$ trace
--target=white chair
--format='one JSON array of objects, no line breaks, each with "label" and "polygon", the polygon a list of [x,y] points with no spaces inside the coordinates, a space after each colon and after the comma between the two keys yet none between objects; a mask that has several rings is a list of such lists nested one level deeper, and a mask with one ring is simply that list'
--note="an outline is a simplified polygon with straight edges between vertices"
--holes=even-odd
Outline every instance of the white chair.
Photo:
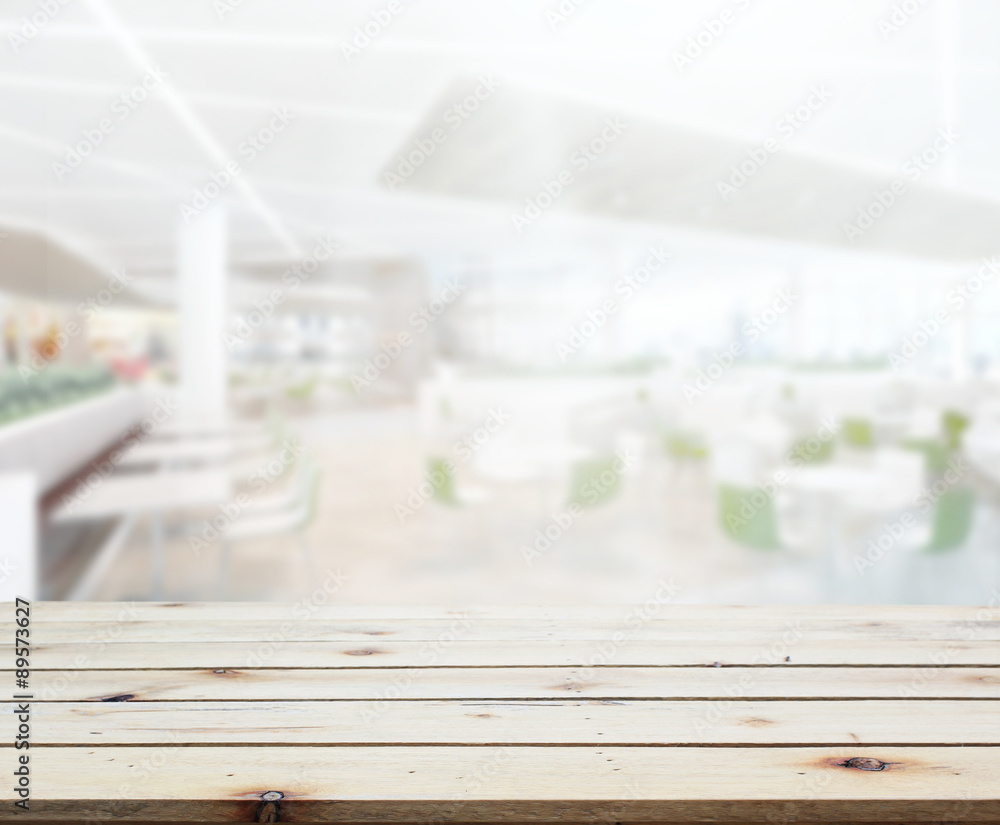
[{"label": "white chair", "polygon": [[311,578],[315,578],[316,568],[304,533],[316,516],[321,470],[313,460],[302,460],[299,465],[297,478],[293,488],[286,493],[277,493],[257,501],[226,527],[221,537],[222,553],[217,589],[220,597],[224,594],[228,578],[232,542],[286,533],[297,533],[305,565]]},{"label": "white chair", "polygon": [[[282,451],[287,443],[296,443],[299,439],[285,424],[283,420],[275,418],[269,421],[267,434],[257,438],[252,447],[242,450],[230,460],[228,467],[234,483],[240,485],[249,483],[276,459],[281,461]],[[284,469],[281,474],[295,463],[293,461],[283,461]]]}]

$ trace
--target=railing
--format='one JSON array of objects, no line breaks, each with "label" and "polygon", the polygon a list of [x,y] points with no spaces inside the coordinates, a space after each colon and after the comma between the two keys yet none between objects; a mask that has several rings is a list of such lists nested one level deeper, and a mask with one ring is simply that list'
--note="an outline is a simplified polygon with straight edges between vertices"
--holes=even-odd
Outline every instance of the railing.
[{"label": "railing", "polygon": [[0,426],[13,421],[29,417],[92,396],[110,389],[115,383],[114,375],[108,368],[101,366],[81,368],[72,368],[52,366],[42,371],[31,370],[23,373],[14,367],[0,375]]}]

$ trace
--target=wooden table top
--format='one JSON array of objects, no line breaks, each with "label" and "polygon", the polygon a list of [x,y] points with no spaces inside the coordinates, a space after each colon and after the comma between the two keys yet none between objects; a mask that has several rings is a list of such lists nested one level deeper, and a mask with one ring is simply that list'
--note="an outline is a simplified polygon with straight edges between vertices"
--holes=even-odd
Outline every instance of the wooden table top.
[{"label": "wooden table top", "polygon": [[[0,784],[2,820],[170,822],[223,821],[459,823],[520,822],[1000,822],[1000,607],[707,607],[650,603],[636,607],[458,609],[330,606],[321,582],[315,594],[296,604],[35,603],[30,612],[30,750],[18,752],[8,736],[8,771],[21,753],[30,755],[30,810],[17,810],[11,781]],[[16,633],[13,606],[7,605],[8,638]]]}]

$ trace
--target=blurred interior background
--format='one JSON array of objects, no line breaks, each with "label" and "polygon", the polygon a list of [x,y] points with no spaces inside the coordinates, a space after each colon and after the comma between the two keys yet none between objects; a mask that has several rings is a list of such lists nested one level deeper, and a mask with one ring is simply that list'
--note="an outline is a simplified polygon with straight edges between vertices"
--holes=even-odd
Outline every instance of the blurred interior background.
[{"label": "blurred interior background", "polygon": [[989,0],[739,0],[675,3],[597,0],[513,0],[496,6],[445,0],[286,0],[2,0],[0,7],[0,497],[4,598],[319,600],[374,603],[701,602],[995,603],[1000,531],[1000,109],[999,6]]}]

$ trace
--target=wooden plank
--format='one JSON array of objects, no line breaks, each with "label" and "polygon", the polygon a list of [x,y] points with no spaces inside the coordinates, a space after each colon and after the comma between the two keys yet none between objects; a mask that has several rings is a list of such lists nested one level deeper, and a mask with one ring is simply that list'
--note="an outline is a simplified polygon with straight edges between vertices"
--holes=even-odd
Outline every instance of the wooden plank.
[{"label": "wooden plank", "polygon": [[[976,622],[939,621],[871,623],[862,619],[818,620],[761,616],[736,623],[722,619],[694,619],[656,620],[628,625],[612,622],[582,621],[543,622],[517,619],[389,620],[364,622],[320,620],[175,621],[139,620],[111,625],[95,621],[47,621],[33,625],[31,638],[35,644],[103,642],[108,644],[146,642],[252,642],[278,635],[297,641],[362,642],[376,640],[432,642],[457,637],[465,641],[597,641],[609,639],[618,631],[637,641],[692,641],[710,639],[722,641],[809,640],[1000,641],[1000,621]],[[0,638],[13,638],[17,627],[11,622],[0,622]]]},{"label": "wooden plank", "polygon": [[256,643],[96,643],[38,645],[33,648],[32,663],[34,669],[250,668],[258,667],[317,668],[583,666],[704,666],[789,664],[794,665],[900,665],[1000,666],[1000,644],[989,642],[845,640],[787,642],[783,639],[732,642],[711,640],[658,642],[633,641],[626,639],[589,642],[486,642],[482,641],[400,642],[380,640],[363,643],[290,641],[277,631],[269,640]]},{"label": "wooden plank", "polygon": [[[376,622],[392,620],[418,620],[451,621],[465,617],[475,620],[517,619],[527,621],[627,622],[631,617],[642,616],[644,621],[715,620],[732,625],[758,618],[768,621],[857,621],[861,615],[868,622],[967,622],[1000,621],[1000,592],[990,606],[966,606],[854,605],[746,605],[731,606],[663,603],[656,601],[642,605],[597,605],[590,607],[560,607],[506,606],[473,608],[421,606],[364,606],[327,603],[333,596],[319,588],[322,597],[310,596],[296,603],[253,603],[61,602],[35,603],[32,612],[32,623],[79,621],[109,623],[123,623],[133,621],[255,621],[306,620]],[[3,604],[0,614],[5,619],[14,615],[10,602]]]},{"label": "wooden plank", "polygon": [[292,674],[280,669],[232,670],[116,670],[39,671],[33,674],[36,701],[99,701],[123,695],[135,702],[165,700],[287,700],[506,699],[563,699],[570,697],[609,699],[667,699],[716,698],[721,699],[844,698],[1000,699],[1000,669],[972,668],[839,668],[787,667],[763,668],[623,668],[580,669],[554,668],[463,668],[299,670]]},{"label": "wooden plank", "polygon": [[[274,747],[219,748],[193,747],[38,748],[32,751],[32,818],[114,818],[124,820],[255,819],[265,792],[281,792],[281,819],[288,821],[371,821],[420,822],[448,820],[521,822],[655,820],[761,821],[781,817],[891,821],[1000,821],[1000,747],[957,748],[748,748],[350,747],[312,747],[305,759],[302,748]],[[15,793],[8,782],[0,787],[0,798],[11,801]],[[17,814],[6,804],[0,816],[8,820]]]},{"label": "wooden plank", "polygon": [[[837,820],[795,819],[793,825],[857,825],[865,820],[854,819],[846,821]],[[784,817],[775,815],[770,821],[752,822],[741,819],[739,825],[775,825],[779,823],[786,825],[792,825],[792,821]],[[705,820],[694,822],[681,822],[674,820],[667,822],[651,821],[645,820],[642,825],[705,825]],[[445,821],[442,817],[441,822],[447,821],[448,825],[503,825],[503,822],[463,822],[450,819]],[[129,825],[165,825],[163,820],[152,821],[148,820],[144,821],[128,819]],[[576,822],[559,819],[559,825],[595,825],[592,821],[582,821]],[[168,825],[205,825],[201,822],[179,822],[172,819]],[[890,821],[897,825],[915,825],[915,823],[892,820],[878,819],[879,825],[884,822]],[[638,825],[638,823],[626,821],[615,825]],[[257,817],[259,809],[259,805],[257,810],[252,808],[251,813]],[[1000,825],[1000,823],[991,822],[986,825]],[[362,825],[359,821],[348,825]],[[40,821],[53,822],[52,818]],[[285,808],[286,816],[289,809],[286,804]],[[59,819],[60,825],[66,821]],[[4,818],[0,817],[0,823]],[[950,820],[948,825],[954,821]]]},{"label": "wooden plank", "polygon": [[[635,745],[1000,745],[1000,701],[742,701],[541,701],[472,701],[206,702],[40,703],[34,707],[32,745],[134,745],[138,744],[293,745],[519,744],[592,746]],[[12,713],[13,703],[2,709]]]},{"label": "wooden plank", "polygon": [[[974,608],[725,608],[661,605],[647,615],[630,608],[457,610],[315,606],[309,602],[293,605],[34,606],[32,628],[32,811],[40,820],[251,821],[268,812],[282,821],[395,822],[691,822],[853,821],[857,822],[1000,821],[1000,614]],[[281,798],[262,808],[266,791],[281,791]],[[0,805],[0,821],[19,813]]]},{"label": "wooden plank", "polygon": [[[846,821],[839,820],[795,819],[793,825],[857,825],[865,820],[854,819]],[[776,815],[770,821],[752,822],[740,820],[738,825],[775,825],[780,822],[784,825],[792,825],[792,821]],[[644,820],[642,825],[705,825],[705,820],[694,822],[680,822],[676,819],[665,822]],[[501,822],[463,822],[452,819],[444,820],[443,817],[437,821],[443,822],[447,821],[448,825],[505,825]],[[127,819],[128,825],[165,825],[165,820],[139,820]],[[559,819],[559,825],[595,825],[591,820],[575,822]],[[171,819],[168,825],[204,825],[204,822],[181,822]],[[904,823],[893,820],[878,819],[878,825],[889,820],[896,825],[916,825],[908,820]],[[250,809],[250,813],[256,818],[260,809],[259,807]],[[639,825],[635,822],[615,822],[615,825]],[[55,822],[50,818],[37,820],[51,823]],[[286,817],[291,809],[286,805],[284,810]],[[58,823],[64,825],[66,820],[59,818]],[[991,822],[984,825],[1000,825],[1000,823]],[[359,821],[348,825],[362,825]],[[85,825],[94,825],[89,820]],[[955,821],[950,819],[948,825]],[[0,817],[1,823],[4,817]]]}]

